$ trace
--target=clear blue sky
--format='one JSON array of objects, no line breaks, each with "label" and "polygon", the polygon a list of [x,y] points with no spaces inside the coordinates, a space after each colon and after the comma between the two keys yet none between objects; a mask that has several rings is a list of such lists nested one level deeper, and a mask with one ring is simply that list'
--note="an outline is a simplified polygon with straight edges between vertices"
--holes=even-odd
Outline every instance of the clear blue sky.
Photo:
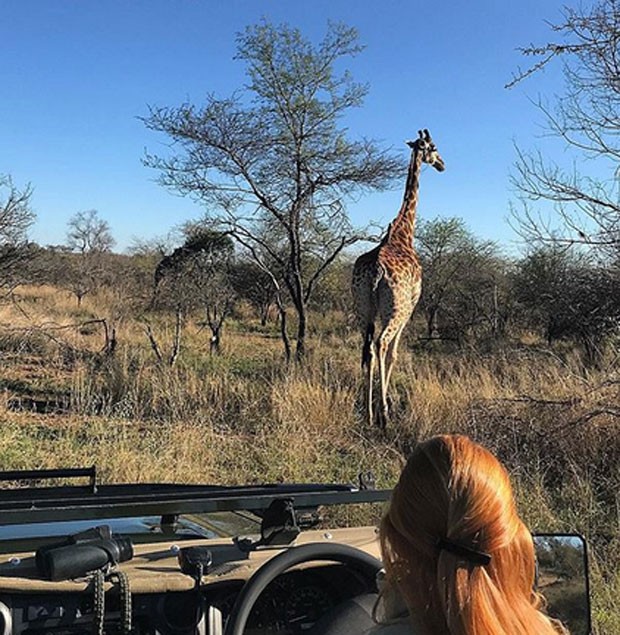
[{"label": "clear blue sky", "polygon": [[[508,245],[516,239],[506,220],[512,194],[508,178],[515,159],[514,141],[525,147],[534,147],[542,119],[529,100],[558,89],[559,68],[555,67],[511,90],[503,88],[519,65],[527,65],[516,49],[526,44],[547,42],[551,34],[545,20],[558,21],[563,3],[552,0],[423,2],[419,0],[226,0],[2,0],[0,7],[0,173],[11,174],[16,185],[33,184],[33,206],[39,218],[30,235],[43,245],[65,242],[67,220],[77,212],[95,208],[110,225],[120,251],[127,247],[134,236],[146,239],[166,234],[174,225],[202,215],[198,204],[170,193],[155,183],[156,173],[140,163],[145,150],[161,151],[163,138],[147,130],[136,117],[147,114],[147,104],[174,106],[186,100],[200,104],[207,92],[225,98],[244,83],[244,64],[234,60],[236,33],[263,18],[276,23],[288,22],[316,41],[322,39],[328,19],[356,26],[366,50],[348,65],[356,80],[370,83],[370,92],[364,106],[346,119],[352,136],[376,138],[408,155],[404,141],[415,135],[418,128],[429,128],[447,165],[444,174],[426,169],[421,181],[420,214],[425,220],[437,216],[461,216],[475,234]],[[386,225],[398,209],[403,191],[366,195],[347,208],[356,225],[373,221]]]}]

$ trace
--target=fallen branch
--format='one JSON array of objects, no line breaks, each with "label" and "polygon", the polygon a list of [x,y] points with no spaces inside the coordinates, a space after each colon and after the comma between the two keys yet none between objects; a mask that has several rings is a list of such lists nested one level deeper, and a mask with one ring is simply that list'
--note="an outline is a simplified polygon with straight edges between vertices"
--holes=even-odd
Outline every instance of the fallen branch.
[{"label": "fallen branch", "polygon": [[101,351],[107,355],[112,355],[117,347],[116,331],[113,327],[110,331],[106,318],[96,318],[77,323],[60,325],[54,322],[44,322],[40,324],[26,327],[10,327],[3,325],[4,331],[9,334],[40,334],[50,339],[62,348],[64,348],[76,354],[81,352],[76,348],[66,342],[55,337],[51,332],[56,332],[79,329],[95,324],[102,324],[105,342]]},{"label": "fallen branch", "polygon": [[516,397],[496,398],[489,401],[495,402],[512,403],[526,403],[547,406],[573,406],[577,405],[583,401],[583,398],[579,397],[574,397],[570,399],[562,400],[556,400],[537,398],[527,395],[521,395]]}]

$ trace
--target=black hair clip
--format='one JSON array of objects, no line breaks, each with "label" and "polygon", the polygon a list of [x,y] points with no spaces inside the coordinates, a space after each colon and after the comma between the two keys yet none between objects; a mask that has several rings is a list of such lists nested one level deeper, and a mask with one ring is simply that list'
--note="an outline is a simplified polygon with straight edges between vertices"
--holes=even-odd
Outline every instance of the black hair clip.
[{"label": "black hair clip", "polygon": [[458,543],[453,542],[446,539],[439,539],[437,543],[437,548],[440,550],[444,550],[456,555],[473,564],[482,566],[487,565],[491,562],[491,555],[487,553],[475,550],[471,548]]}]

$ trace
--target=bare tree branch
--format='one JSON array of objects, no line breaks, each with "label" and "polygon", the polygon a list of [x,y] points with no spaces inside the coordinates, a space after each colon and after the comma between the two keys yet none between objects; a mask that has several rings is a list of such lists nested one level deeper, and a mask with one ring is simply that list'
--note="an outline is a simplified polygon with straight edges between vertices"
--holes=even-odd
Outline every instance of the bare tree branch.
[{"label": "bare tree branch", "polygon": [[[620,190],[618,178],[620,170],[620,3],[616,0],[600,0],[589,8],[565,9],[562,23],[550,25],[553,33],[562,40],[538,47],[533,45],[522,49],[522,54],[539,59],[530,69],[517,75],[510,85],[519,82],[557,58],[562,60],[566,91],[550,108],[540,100],[535,104],[544,117],[549,135],[562,141],[573,160],[572,170],[563,169],[537,152],[526,152],[517,148],[516,172],[512,180],[522,199],[524,213],[512,213],[519,232],[529,240],[586,245],[597,249],[603,256],[616,258],[620,250]],[[541,212],[531,211],[530,202],[550,202],[555,221],[543,219]]]}]

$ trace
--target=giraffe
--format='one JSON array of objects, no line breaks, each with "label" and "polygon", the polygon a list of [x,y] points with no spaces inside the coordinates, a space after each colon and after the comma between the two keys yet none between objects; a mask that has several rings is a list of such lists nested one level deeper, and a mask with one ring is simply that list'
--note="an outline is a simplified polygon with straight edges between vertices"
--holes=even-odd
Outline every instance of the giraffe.
[{"label": "giraffe", "polygon": [[[397,350],[402,333],[413,312],[421,294],[421,265],[413,246],[413,241],[420,173],[422,163],[430,164],[438,171],[443,171],[445,166],[426,128],[416,140],[406,143],[412,150],[402,205],[396,217],[390,224],[385,235],[378,246],[358,257],[353,268],[352,290],[363,339],[362,366],[365,370],[365,406],[368,423],[373,423],[373,381],[375,362],[377,356],[381,403],[377,420],[382,429],[388,424],[388,407],[387,398],[389,381],[397,355]],[[375,323],[378,316],[381,324],[380,334],[375,339]]]}]

